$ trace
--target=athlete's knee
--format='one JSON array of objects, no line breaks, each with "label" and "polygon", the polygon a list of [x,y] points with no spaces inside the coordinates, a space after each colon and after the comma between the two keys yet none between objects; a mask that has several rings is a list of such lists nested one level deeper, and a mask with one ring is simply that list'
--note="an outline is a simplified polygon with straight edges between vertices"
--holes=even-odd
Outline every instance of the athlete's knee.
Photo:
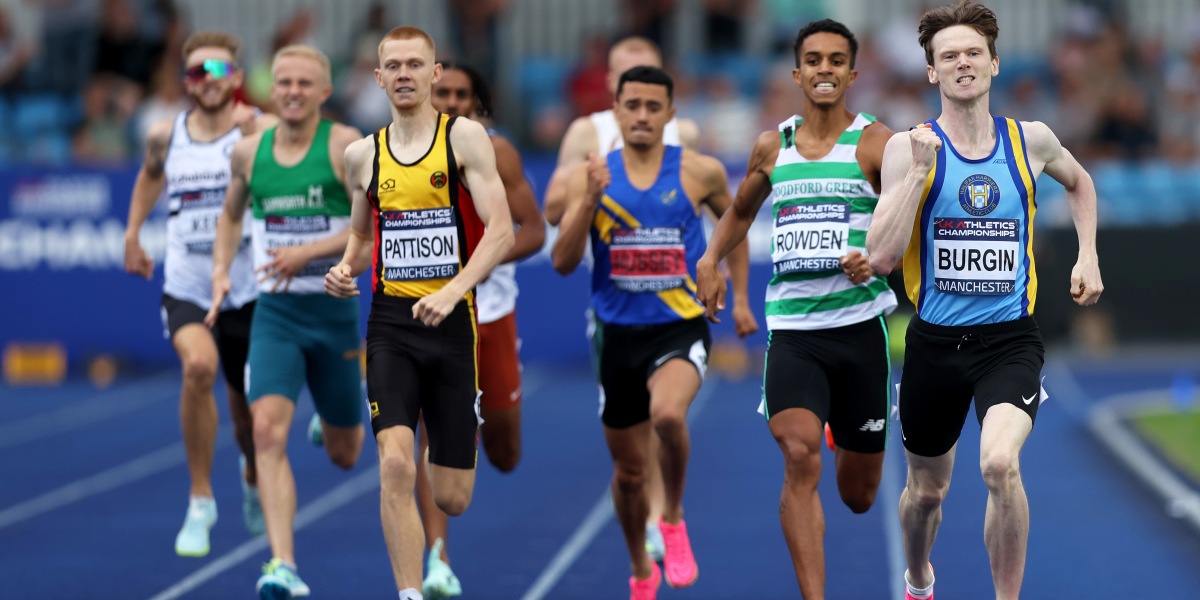
[{"label": "athlete's knee", "polygon": [[644,489],[648,480],[648,473],[647,466],[643,464],[639,465],[624,463],[619,463],[616,465],[614,478],[616,487],[619,492],[626,494],[631,494],[638,493]]},{"label": "athlete's knee", "polygon": [[351,469],[356,463],[361,453],[361,443],[356,443],[352,441],[330,445],[328,437],[326,440],[327,453],[332,463],[341,468],[347,470]]},{"label": "athlete's knee", "polygon": [[412,452],[405,452],[390,448],[385,444],[380,444],[380,469],[381,485],[390,490],[407,490],[411,493],[416,482],[417,468]]},{"label": "athlete's knee", "polygon": [[207,390],[213,386],[217,371],[217,364],[216,357],[202,353],[198,353],[182,359],[182,366],[184,385],[190,387]]},{"label": "athlete's knee", "polygon": [[651,411],[651,424],[660,437],[664,439],[671,439],[677,436],[686,429],[686,411],[678,409],[674,406],[658,407],[652,406]]},{"label": "athlete's knee", "polygon": [[269,453],[283,450],[286,446],[288,423],[266,411],[257,411],[251,425],[252,439],[256,452],[263,453]]},{"label": "athlete's knee", "polygon": [[784,434],[786,435],[775,436],[785,460],[785,473],[788,480],[794,482],[803,482],[815,486],[820,477],[821,467],[820,438],[809,440],[799,435]]},{"label": "athlete's knee", "polygon": [[874,503],[877,493],[878,483],[860,482],[859,484],[840,488],[839,490],[842,501],[854,514],[862,514],[868,511]]},{"label": "athlete's knee", "polygon": [[980,462],[981,472],[985,483],[991,493],[1007,493],[1020,483],[1019,460],[1017,453],[1000,450],[986,451],[981,457]]},{"label": "athlete's knee", "polygon": [[434,489],[434,498],[435,502],[440,509],[449,516],[458,516],[464,513],[469,506],[472,499],[472,491],[469,487],[461,486],[456,486],[454,489],[442,491]]},{"label": "athlete's knee", "polygon": [[489,462],[498,470],[503,473],[508,473],[513,471],[519,463],[521,456],[520,446],[507,440],[502,441],[493,441],[491,444],[485,443],[485,449]]},{"label": "athlete's knee", "polygon": [[911,476],[905,492],[905,501],[913,505],[926,512],[935,510],[941,506],[948,492],[948,485],[919,484]]}]

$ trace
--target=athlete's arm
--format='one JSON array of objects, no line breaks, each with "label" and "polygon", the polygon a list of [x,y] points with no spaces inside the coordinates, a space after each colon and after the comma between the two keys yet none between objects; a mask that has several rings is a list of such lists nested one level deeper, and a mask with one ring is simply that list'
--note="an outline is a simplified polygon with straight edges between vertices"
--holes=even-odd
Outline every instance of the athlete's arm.
[{"label": "athlete's arm", "polygon": [[568,204],[568,183],[575,166],[587,161],[589,154],[597,152],[598,140],[595,126],[587,115],[575,119],[565,133],[561,144],[556,168],[551,177],[545,195],[543,208],[546,221],[553,226],[558,226],[565,214]]},{"label": "athlete's arm", "polygon": [[139,232],[164,190],[166,181],[164,167],[174,121],[168,120],[155,124],[147,134],[145,157],[134,184],[125,234],[125,270],[129,273],[139,275],[147,279],[152,277],[155,262],[146,253],[140,243]]},{"label": "athlete's arm", "polygon": [[908,132],[892,136],[887,142],[882,160],[880,197],[866,239],[870,268],[877,273],[887,275],[900,260],[914,233],[914,220],[928,174],[933,168],[941,141],[928,125],[923,125]]},{"label": "athlete's arm", "polygon": [[[881,188],[881,175],[884,151],[888,141],[895,133],[880,121],[865,126],[856,150],[856,159],[868,182],[877,193]],[[847,278],[855,285],[866,282],[875,274],[870,267],[868,257],[856,250],[840,257],[840,264]],[[898,262],[892,269],[900,267]]]},{"label": "athlete's arm", "polygon": [[327,293],[336,297],[348,297],[360,295],[355,279],[369,267],[374,246],[371,218],[371,208],[367,193],[371,178],[371,162],[374,157],[374,140],[367,136],[347,146],[344,154],[345,182],[351,205],[351,217],[348,238],[341,262],[330,269],[326,275],[325,288]]},{"label": "athlete's arm", "polygon": [[1037,162],[1045,162],[1042,171],[1063,185],[1066,191],[1066,198],[1076,228],[1079,247],[1077,261],[1071,272],[1070,292],[1076,303],[1083,306],[1095,305],[1104,289],[1100,274],[1096,244],[1097,212],[1097,196],[1093,181],[1087,172],[1047,126],[1040,122],[1026,122],[1022,124],[1032,157]]},{"label": "athlete's arm", "polygon": [[513,223],[517,227],[513,247],[501,262],[506,263],[522,259],[539,251],[545,243],[545,225],[532,190],[526,178],[519,153],[509,141],[500,136],[492,136],[491,140],[495,151],[497,170],[504,187],[508,205]]},{"label": "athlete's arm", "polygon": [[677,125],[682,147],[692,150],[697,150],[699,145],[700,133],[698,125],[693,121],[689,119],[677,119]]},{"label": "athlete's arm", "polygon": [[599,158],[592,154],[586,163],[576,165],[567,182],[567,209],[551,252],[553,266],[561,275],[569,275],[578,267],[584,255],[589,230],[604,191],[611,182],[611,176],[604,158]]},{"label": "athlete's arm", "polygon": [[430,326],[437,326],[451,313],[464,296],[492,271],[512,248],[514,241],[513,226],[504,191],[504,185],[497,171],[495,153],[486,131],[482,125],[470,119],[459,118],[450,132],[449,136],[467,188],[470,192],[478,214],[485,226],[484,232],[474,252],[461,271],[438,291],[420,299],[413,307],[413,317]]},{"label": "athlete's arm", "polygon": [[239,102],[235,105],[234,112],[234,121],[236,126],[241,130],[243,135],[249,135],[256,132],[265,130],[279,123],[278,117],[274,114],[262,112],[258,107]]},{"label": "athlete's arm", "polygon": [[[324,238],[302,245],[268,249],[267,253],[271,256],[272,260],[256,269],[260,283],[270,279],[275,280],[270,292],[279,290],[288,291],[291,281],[314,259],[344,254],[349,236],[349,228],[345,228]],[[344,154],[347,147],[355,141],[362,138],[362,134],[355,128],[335,123],[330,132],[328,154],[331,158],[331,164],[339,181],[344,185],[345,181]]]},{"label": "athlete's arm", "polygon": [[242,138],[235,144],[230,157],[231,169],[230,182],[226,190],[223,211],[218,219],[216,236],[213,247],[212,302],[204,322],[211,327],[215,324],[223,300],[232,287],[227,273],[235,256],[242,237],[243,221],[249,200],[248,186],[255,153],[261,138],[261,133]]},{"label": "athlete's arm", "polygon": [[[702,201],[720,218],[729,213],[733,202],[729,191],[727,174],[722,163],[715,158],[684,150],[683,171],[703,183],[705,195]],[[734,306],[735,328],[738,335],[744,337],[757,331],[758,326],[750,309],[748,294],[748,272],[749,268],[748,245],[744,235],[727,254],[726,266],[728,266],[734,294]],[[715,323],[720,321],[715,314],[725,307],[723,292],[719,297],[707,299],[706,310],[706,318]]]}]

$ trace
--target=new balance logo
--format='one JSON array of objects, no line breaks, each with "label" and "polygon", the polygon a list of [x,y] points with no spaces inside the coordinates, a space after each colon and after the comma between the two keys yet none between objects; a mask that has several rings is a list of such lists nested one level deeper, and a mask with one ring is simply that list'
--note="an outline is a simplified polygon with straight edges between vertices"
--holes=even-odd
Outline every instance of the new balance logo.
[{"label": "new balance logo", "polygon": [[879,432],[883,431],[885,427],[885,419],[868,419],[859,429],[860,431]]}]

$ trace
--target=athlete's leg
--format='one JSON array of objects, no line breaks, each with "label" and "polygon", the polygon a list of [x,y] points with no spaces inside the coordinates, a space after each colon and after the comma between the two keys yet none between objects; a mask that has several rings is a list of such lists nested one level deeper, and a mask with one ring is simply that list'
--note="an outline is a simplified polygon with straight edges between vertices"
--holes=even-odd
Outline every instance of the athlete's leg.
[{"label": "athlete's leg", "polygon": [[252,423],[250,409],[246,394],[245,372],[248,358],[250,329],[253,316],[254,305],[252,303],[235,310],[223,311],[214,331],[218,346],[221,364],[226,384],[227,396],[235,441],[245,461],[245,470],[241,475],[249,486],[256,486],[256,473]]},{"label": "athlete's leg", "polygon": [[521,459],[521,411],[522,391],[515,311],[498,320],[478,326],[480,357],[488,357],[479,364],[480,411],[483,422],[480,429],[480,437],[489,462],[504,474],[514,470]]},{"label": "athlete's leg", "polygon": [[202,323],[190,323],[178,329],[172,337],[172,342],[181,361],[183,374],[180,404],[180,414],[183,438],[190,476],[190,492],[192,496],[212,497],[211,474],[218,421],[218,415],[213,389],[218,366],[218,351],[211,331]]},{"label": "athlete's leg", "polygon": [[[426,540],[426,548],[430,549],[435,541],[440,538],[444,540],[448,540],[448,516],[436,504],[433,498],[433,492],[429,480],[427,465],[424,458],[427,454],[429,444],[427,431],[423,419],[420,422],[418,458],[416,462],[416,488],[422,525]],[[449,563],[448,552],[444,543],[440,559]]]},{"label": "athlete's leg", "polygon": [[980,467],[989,492],[985,516],[984,539],[989,555],[997,600],[1018,599],[1023,577],[1029,528],[1029,508],[1019,469],[1019,453],[1032,428],[1032,421],[1027,413],[1011,404],[997,404],[988,409],[983,421],[981,430]]},{"label": "athlete's leg", "polygon": [[653,460],[648,451],[649,441],[653,434],[649,420],[623,428],[604,427],[605,437],[614,465],[614,473],[611,485],[614,507],[631,559],[631,570],[636,579],[646,579],[652,576],[651,561],[645,549],[645,526],[648,509],[646,493],[647,465]]},{"label": "athlete's leg", "polygon": [[686,418],[688,409],[700,388],[701,378],[696,366],[686,358],[674,358],[667,361],[652,374],[647,384],[651,396],[650,407],[651,423],[659,443],[657,463],[661,466],[664,495],[663,520],[674,525],[683,518],[682,499],[685,487],[687,466],[690,455],[690,439]]},{"label": "athlete's leg", "polygon": [[406,426],[391,426],[376,432],[380,461],[381,495],[381,509],[382,525],[397,589],[422,589],[422,549],[424,545],[424,537],[413,491],[417,475],[414,453],[414,430]]},{"label": "athlete's leg", "polygon": [[822,466],[820,453],[823,434],[822,424],[818,416],[810,410],[802,408],[792,408],[771,415],[768,425],[784,456],[785,466],[784,482],[780,502],[780,519],[785,539],[788,545],[802,596],[807,599],[824,599],[825,581],[825,561],[823,543],[825,524],[823,510],[817,490]]},{"label": "athlete's leg", "polygon": [[332,463],[341,468],[349,470],[355,465],[360,455],[365,434],[364,428],[361,424],[349,427],[341,427],[333,425],[322,419],[322,425],[324,437],[324,446]]},{"label": "athlete's leg", "polygon": [[293,528],[296,509],[296,493],[294,476],[287,455],[288,434],[295,414],[295,401],[278,394],[269,394],[254,400],[251,406],[259,492],[273,557],[295,565]]},{"label": "athlete's leg", "polygon": [[899,512],[905,556],[908,570],[907,580],[914,588],[924,588],[933,584],[933,574],[929,567],[929,558],[942,516],[942,504],[949,489],[957,444],[944,454],[934,457],[923,457],[907,451],[908,471],[906,485],[899,500]]},{"label": "athlete's leg", "polygon": [[838,447],[835,453],[835,465],[838,487],[841,499],[854,513],[861,514],[869,510],[875,501],[883,470],[884,452],[869,453],[857,452]]},{"label": "athlete's leg", "polygon": [[250,406],[244,393],[228,384],[226,386],[228,401],[235,440],[241,453],[246,459],[246,468],[242,476],[247,484],[257,486],[257,472],[253,438],[254,434]]}]

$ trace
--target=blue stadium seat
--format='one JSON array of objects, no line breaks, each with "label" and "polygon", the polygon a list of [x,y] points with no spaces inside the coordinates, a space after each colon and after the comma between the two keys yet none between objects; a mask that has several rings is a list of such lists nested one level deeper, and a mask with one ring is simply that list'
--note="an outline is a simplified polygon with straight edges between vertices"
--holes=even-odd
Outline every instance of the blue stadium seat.
[{"label": "blue stadium seat", "polygon": [[572,67],[570,59],[549,57],[531,57],[524,60],[518,75],[522,101],[526,114],[534,114],[550,106],[564,104],[566,81]]},{"label": "blue stadium seat", "polygon": [[52,94],[33,94],[35,95],[17,96],[13,110],[14,130],[20,136],[26,138],[43,131],[49,130],[62,129],[69,125],[64,120],[69,116],[66,104],[59,96]]},{"label": "blue stadium seat", "polygon": [[1108,162],[1097,165],[1090,170],[1097,190],[1099,207],[1099,222],[1104,225],[1136,225],[1146,222],[1149,217],[1140,201],[1139,179],[1134,171],[1126,165],[1115,162]]}]

